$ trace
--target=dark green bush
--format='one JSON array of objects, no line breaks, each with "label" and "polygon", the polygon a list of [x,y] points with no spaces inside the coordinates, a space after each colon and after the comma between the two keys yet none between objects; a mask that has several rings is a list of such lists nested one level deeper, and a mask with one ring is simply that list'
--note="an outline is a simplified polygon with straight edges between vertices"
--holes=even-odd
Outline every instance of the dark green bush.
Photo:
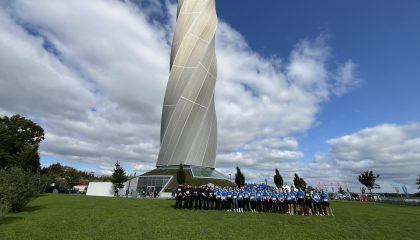
[{"label": "dark green bush", "polygon": [[22,210],[32,199],[38,196],[45,186],[41,177],[38,173],[34,173],[29,171],[25,171],[21,169],[16,167],[6,169],[0,169],[0,214],[4,214],[8,211],[14,212],[18,212]]}]

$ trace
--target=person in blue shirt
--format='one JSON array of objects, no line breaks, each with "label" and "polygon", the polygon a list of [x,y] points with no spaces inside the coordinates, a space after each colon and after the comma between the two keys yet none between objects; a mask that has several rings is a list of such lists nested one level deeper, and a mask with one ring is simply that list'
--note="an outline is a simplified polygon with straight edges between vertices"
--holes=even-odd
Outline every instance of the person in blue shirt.
[{"label": "person in blue shirt", "polygon": [[293,185],[291,188],[290,196],[291,195],[292,213],[291,215],[294,215],[296,211],[296,194],[297,196],[296,190],[295,192]]},{"label": "person in blue shirt", "polygon": [[233,192],[232,198],[233,206],[233,210],[234,212],[238,212],[238,190],[236,187]]},{"label": "person in blue shirt", "polygon": [[268,212],[269,204],[269,194],[267,190],[268,189],[264,190],[263,195],[262,202],[263,200],[263,211]]},{"label": "person in blue shirt", "polygon": [[257,202],[256,193],[253,189],[250,193],[250,200],[251,208],[251,212],[256,212],[256,206]]},{"label": "person in blue shirt", "polygon": [[262,194],[259,188],[256,193],[257,205],[257,211],[260,212],[262,211]]},{"label": "person in blue shirt", "polygon": [[325,193],[323,189],[320,196],[322,208],[325,215],[330,216],[334,216],[332,212],[332,210],[330,206],[328,194],[326,191]]},{"label": "person in blue shirt", "polygon": [[230,212],[231,210],[232,212],[232,195],[233,193],[231,188],[229,187],[227,190],[227,197],[226,210]]},{"label": "person in blue shirt", "polygon": [[293,205],[292,201],[292,197],[288,189],[286,189],[286,195],[285,193],[286,198],[285,196],[286,200],[285,201],[287,205],[287,211],[289,215],[292,215],[292,209]]},{"label": "person in blue shirt", "polygon": [[285,209],[284,196],[284,189],[281,189],[279,193],[277,194],[278,208],[279,212],[281,213],[285,213]]},{"label": "person in blue shirt", "polygon": [[270,197],[271,207],[271,212],[277,212],[277,194],[276,192],[272,192]]},{"label": "person in blue shirt", "polygon": [[226,210],[227,206],[227,192],[226,188],[223,188],[221,195],[221,210]]},{"label": "person in blue shirt", "polygon": [[248,189],[245,189],[243,195],[244,202],[243,200],[244,207],[243,205],[244,211],[250,211],[250,193]]},{"label": "person in blue shirt", "polygon": [[321,200],[320,201],[320,196],[317,190],[315,190],[312,194],[312,202],[314,207],[314,211],[317,216],[320,215],[322,215],[322,211],[320,202]]},{"label": "person in blue shirt", "polygon": [[305,193],[302,189],[298,187],[297,190],[298,188],[297,195],[297,204],[298,208],[296,209],[299,213],[300,211],[303,216],[304,214],[304,201]]},{"label": "person in blue shirt", "polygon": [[243,193],[241,188],[238,193],[238,208],[239,212],[243,212]]},{"label": "person in blue shirt", "polygon": [[221,197],[222,193],[222,189],[220,188],[218,188],[216,192],[216,208],[217,210],[221,210],[222,206],[221,208],[222,202]]}]

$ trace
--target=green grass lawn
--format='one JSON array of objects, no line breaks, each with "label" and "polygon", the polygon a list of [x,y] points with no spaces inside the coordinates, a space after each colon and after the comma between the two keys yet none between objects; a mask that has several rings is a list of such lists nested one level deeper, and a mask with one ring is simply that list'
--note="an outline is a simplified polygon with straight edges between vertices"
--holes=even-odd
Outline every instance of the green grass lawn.
[{"label": "green grass lawn", "polygon": [[193,210],[177,210],[173,208],[174,202],[167,200],[160,200],[90,197],[75,195],[46,195],[33,200],[22,213],[8,215],[0,224],[0,240],[18,239],[157,239],[289,239],[420,239],[420,207],[399,206],[382,204],[363,204],[356,202],[333,202],[332,207],[336,217],[309,217],[264,213],[236,213],[215,211]]}]

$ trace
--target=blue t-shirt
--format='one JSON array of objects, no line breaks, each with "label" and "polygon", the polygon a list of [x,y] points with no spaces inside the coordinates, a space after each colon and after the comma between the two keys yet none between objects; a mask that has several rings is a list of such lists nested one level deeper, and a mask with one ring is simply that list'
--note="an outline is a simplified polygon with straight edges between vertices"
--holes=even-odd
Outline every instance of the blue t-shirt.
[{"label": "blue t-shirt", "polygon": [[328,202],[328,194],[324,192],[322,193],[321,194],[321,198],[322,202]]},{"label": "blue t-shirt", "polygon": [[243,201],[243,194],[244,193],[240,192],[238,194],[238,201]]},{"label": "blue t-shirt", "polygon": [[305,194],[304,191],[300,190],[297,192],[297,195],[299,199],[303,199]]},{"label": "blue t-shirt", "polygon": [[233,193],[233,199],[237,199],[238,193],[238,191],[234,190]]},{"label": "blue t-shirt", "polygon": [[314,202],[319,203],[320,201],[320,197],[318,193],[313,193],[312,198]]},{"label": "blue t-shirt", "polygon": [[252,201],[256,201],[256,194],[254,191],[250,193],[250,200]]},{"label": "blue t-shirt", "polygon": [[272,201],[277,201],[277,195],[274,193],[272,193],[271,196]]},{"label": "blue t-shirt", "polygon": [[231,191],[227,191],[227,198],[232,198],[232,192]]},{"label": "blue t-shirt", "polygon": [[249,191],[245,191],[244,194],[244,198],[248,199],[250,194]]},{"label": "blue t-shirt", "polygon": [[216,196],[219,200],[221,198],[222,192],[221,190],[217,190],[216,192]]},{"label": "blue t-shirt", "polygon": [[290,193],[291,197],[291,201],[294,202],[296,201],[296,193],[297,192],[293,191]]},{"label": "blue t-shirt", "polygon": [[277,197],[280,202],[283,202],[284,201],[284,197],[283,193],[279,193],[278,192]]},{"label": "blue t-shirt", "polygon": [[262,199],[261,194],[261,192],[259,191],[257,191],[256,196],[257,196],[257,200],[260,201]]},{"label": "blue t-shirt", "polygon": [[227,192],[226,190],[223,190],[221,194],[222,201],[225,201],[226,200]]},{"label": "blue t-shirt", "polygon": [[263,199],[264,201],[268,201],[269,197],[269,196],[268,192],[264,191],[263,194]]},{"label": "blue t-shirt", "polygon": [[290,193],[286,193],[286,199],[287,201],[291,201],[292,197]]}]

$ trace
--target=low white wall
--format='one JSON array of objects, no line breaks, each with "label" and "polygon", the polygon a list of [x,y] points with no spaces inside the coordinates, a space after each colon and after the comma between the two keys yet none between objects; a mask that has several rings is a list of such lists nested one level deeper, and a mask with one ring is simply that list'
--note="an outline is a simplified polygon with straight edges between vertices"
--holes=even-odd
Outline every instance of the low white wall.
[{"label": "low white wall", "polygon": [[96,196],[113,197],[114,195],[114,187],[112,183],[110,182],[90,182],[88,186],[86,195],[89,196]]}]

